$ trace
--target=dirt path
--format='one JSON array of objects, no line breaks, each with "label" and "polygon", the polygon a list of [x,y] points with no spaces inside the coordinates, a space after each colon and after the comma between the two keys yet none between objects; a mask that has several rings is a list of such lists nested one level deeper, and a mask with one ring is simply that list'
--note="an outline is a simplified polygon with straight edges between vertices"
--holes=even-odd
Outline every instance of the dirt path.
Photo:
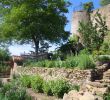
[{"label": "dirt path", "polygon": [[53,96],[48,96],[44,94],[38,93],[34,93],[36,92],[32,91],[32,89],[27,89],[27,93],[32,97],[32,100],[61,100],[63,99],[59,99]]}]

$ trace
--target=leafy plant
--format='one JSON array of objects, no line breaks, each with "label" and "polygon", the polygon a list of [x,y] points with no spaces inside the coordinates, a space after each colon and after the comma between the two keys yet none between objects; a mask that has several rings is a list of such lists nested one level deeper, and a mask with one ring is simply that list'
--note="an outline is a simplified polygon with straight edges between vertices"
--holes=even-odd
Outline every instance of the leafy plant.
[{"label": "leafy plant", "polygon": [[43,84],[43,89],[44,93],[46,93],[48,95],[52,95],[52,92],[51,87],[52,87],[51,84],[52,86],[51,81],[46,82],[46,80]]},{"label": "leafy plant", "polygon": [[62,98],[65,92],[66,93],[67,93],[69,89],[69,85],[66,81],[62,80],[55,80],[57,81],[52,81],[51,85],[52,83],[51,87],[53,95],[58,96],[56,97],[61,97]]},{"label": "leafy plant", "polygon": [[28,87],[31,87],[31,76],[27,75],[23,75],[20,79],[22,86],[30,88]]},{"label": "leafy plant", "polygon": [[110,93],[107,94],[103,96],[103,100],[110,100]]},{"label": "leafy plant", "polygon": [[95,66],[94,62],[92,58],[92,56],[85,54],[81,54],[79,55],[78,56],[78,68],[81,69],[90,69],[95,68]]},{"label": "leafy plant", "polygon": [[98,61],[103,62],[110,62],[110,57],[108,56],[99,56],[97,59]]},{"label": "leafy plant", "polygon": [[83,9],[87,11],[87,12],[91,12],[92,11],[94,7],[93,2],[88,2],[84,4],[83,5]]},{"label": "leafy plant", "polygon": [[32,89],[36,91],[41,93],[42,91],[43,93],[43,84],[44,80],[39,76],[38,75],[36,76],[32,76],[31,83],[31,85]]},{"label": "leafy plant", "polygon": [[108,31],[106,23],[105,18],[103,18],[99,12],[96,12],[96,13],[93,20],[90,20],[90,21],[86,23],[82,21],[82,22],[79,23],[79,31],[81,34],[81,39],[83,44],[85,48],[89,50],[91,52],[95,50],[99,50],[101,46],[103,43],[104,39],[107,34],[107,30]]},{"label": "leafy plant", "polygon": [[80,86],[78,85],[70,85],[70,89],[68,90],[72,91],[70,90],[75,90],[79,91],[80,90]]}]

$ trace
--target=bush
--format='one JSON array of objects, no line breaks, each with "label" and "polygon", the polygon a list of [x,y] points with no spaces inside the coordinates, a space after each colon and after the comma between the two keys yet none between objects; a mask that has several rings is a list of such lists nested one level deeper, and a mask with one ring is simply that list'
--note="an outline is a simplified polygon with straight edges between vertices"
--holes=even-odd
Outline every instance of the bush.
[{"label": "bush", "polygon": [[77,56],[68,56],[65,62],[66,62],[66,67],[69,68],[73,68],[77,67],[78,63],[77,58]]},{"label": "bush", "polygon": [[30,88],[31,86],[31,77],[29,75],[25,75],[20,78],[21,84],[22,86]]},{"label": "bush", "polygon": [[108,56],[100,56],[96,59],[98,59],[98,61],[103,62],[110,62],[110,57]]},{"label": "bush", "polygon": [[92,56],[85,54],[81,54],[79,55],[78,56],[78,68],[81,69],[91,69],[95,68],[95,66],[94,62],[92,58]]},{"label": "bush", "polygon": [[47,81],[49,82],[44,82],[43,85],[43,89],[44,93],[46,93],[48,95],[52,95],[51,84],[52,86],[51,81]]},{"label": "bush", "polygon": [[38,76],[33,76],[31,80],[31,85],[32,89],[36,91],[37,92],[41,92],[39,93],[43,92],[43,82],[44,82],[42,78],[41,77],[37,75]]},{"label": "bush", "polygon": [[110,100],[110,93],[107,93],[109,94],[104,95],[103,100]]},{"label": "bush", "polygon": [[18,80],[14,80],[11,82],[3,85],[3,87],[1,87],[0,96],[0,98],[4,98],[2,99],[0,99],[1,100],[31,100],[31,97],[27,96],[26,91],[26,89],[20,86],[20,84]]},{"label": "bush", "polygon": [[80,90],[80,86],[78,85],[70,85],[69,91],[74,90],[80,91],[78,90]]},{"label": "bush", "polygon": [[62,80],[58,80],[54,81],[51,81],[51,85],[52,83],[51,88],[53,95],[54,95],[58,97],[61,97],[62,98],[65,92],[66,94],[69,90],[69,85],[66,81]]},{"label": "bush", "polygon": [[13,84],[4,84],[2,88],[1,89],[3,95],[5,95],[6,92],[11,89],[12,85]]},{"label": "bush", "polygon": [[0,94],[0,100],[8,100],[4,95]]}]

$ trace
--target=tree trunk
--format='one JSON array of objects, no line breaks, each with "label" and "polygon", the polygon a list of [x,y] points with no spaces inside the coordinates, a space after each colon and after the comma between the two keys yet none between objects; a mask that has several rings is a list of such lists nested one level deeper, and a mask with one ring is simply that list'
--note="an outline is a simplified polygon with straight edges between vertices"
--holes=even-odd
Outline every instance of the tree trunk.
[{"label": "tree trunk", "polygon": [[35,46],[35,50],[36,56],[38,54],[39,46],[39,40],[35,40],[37,41],[34,41]]},{"label": "tree trunk", "polygon": [[34,36],[32,34],[32,38],[35,46],[35,50],[36,56],[38,55],[39,45],[39,39],[38,39]]}]

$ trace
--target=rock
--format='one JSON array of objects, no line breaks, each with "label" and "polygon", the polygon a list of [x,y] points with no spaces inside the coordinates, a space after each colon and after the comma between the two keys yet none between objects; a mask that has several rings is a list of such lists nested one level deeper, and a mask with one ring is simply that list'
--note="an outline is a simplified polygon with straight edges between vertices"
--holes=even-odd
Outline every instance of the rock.
[{"label": "rock", "polygon": [[77,91],[73,90],[71,91],[67,94],[64,94],[63,100],[79,100],[80,95],[81,96]]},{"label": "rock", "polygon": [[102,98],[94,95],[89,92],[85,92],[83,96],[79,97],[79,100],[104,100]]}]

